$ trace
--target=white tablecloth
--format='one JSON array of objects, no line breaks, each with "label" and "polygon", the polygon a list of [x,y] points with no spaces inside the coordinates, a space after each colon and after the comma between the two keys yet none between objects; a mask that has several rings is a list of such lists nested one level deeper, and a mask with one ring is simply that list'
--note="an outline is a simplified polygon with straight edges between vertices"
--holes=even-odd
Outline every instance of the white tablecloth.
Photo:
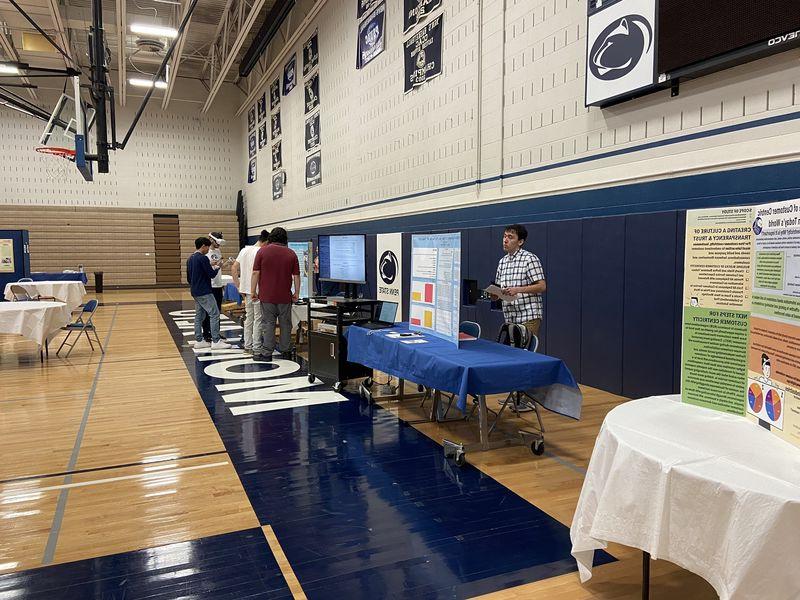
[{"label": "white tablecloth", "polygon": [[680,403],[678,396],[646,398],[618,406],[607,415],[597,439],[571,528],[572,553],[577,560],[582,582],[590,579],[593,553],[611,541],[648,551],[653,557],[669,560],[705,578],[715,589],[722,600],[786,600],[800,598],[800,569],[793,563],[800,554],[800,450],[748,420]]},{"label": "white tablecloth", "polygon": [[0,333],[21,335],[35,342],[40,345],[44,345],[46,339],[52,338],[61,328],[70,322],[71,312],[68,306],[64,302],[41,301],[21,301],[19,302],[0,302]]},{"label": "white tablecloth", "polygon": [[37,282],[10,283],[6,284],[4,296],[7,301],[13,300],[14,296],[10,289],[11,285],[18,285],[24,288],[31,297],[40,296],[53,297],[60,301],[66,303],[70,310],[73,310],[82,304],[86,292],[84,284],[79,281],[35,281]]}]

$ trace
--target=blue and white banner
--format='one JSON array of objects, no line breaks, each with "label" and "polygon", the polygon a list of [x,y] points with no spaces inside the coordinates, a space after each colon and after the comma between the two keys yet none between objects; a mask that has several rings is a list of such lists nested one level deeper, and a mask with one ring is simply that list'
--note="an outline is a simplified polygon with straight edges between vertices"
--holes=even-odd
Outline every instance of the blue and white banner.
[{"label": "blue and white banner", "polygon": [[268,142],[267,137],[266,122],[264,122],[259,125],[258,132],[258,150],[262,149],[266,146]]},{"label": "blue and white banner", "polygon": [[256,107],[254,106],[248,110],[248,130],[254,130],[256,125]]},{"label": "blue and white banner", "polygon": [[295,86],[297,81],[296,78],[296,54],[293,54],[284,67],[283,86],[283,94],[284,96],[288,95]]},{"label": "blue and white banner", "polygon": [[318,151],[306,158],[306,167],[305,171],[306,175],[306,188],[310,188],[322,183],[321,151]]},{"label": "blue and white banner", "polygon": [[271,137],[274,142],[281,135],[281,115],[280,110],[271,115]]},{"label": "blue and white banner", "polygon": [[285,172],[281,171],[274,174],[272,180],[272,196],[274,201],[281,199],[283,195],[284,187]]},{"label": "blue and white banner", "polygon": [[270,85],[270,110],[273,110],[280,105],[280,79],[278,78],[273,81]]},{"label": "blue and white banner", "polygon": [[254,131],[249,134],[248,141],[248,157],[252,159],[256,156],[257,148],[257,141],[256,132]]},{"label": "blue and white banner", "polygon": [[319,89],[319,73],[317,70],[305,83],[305,114],[309,114],[320,105]]},{"label": "blue and white banner", "polygon": [[305,150],[308,152],[320,145],[320,113],[319,111],[305,121]]},{"label": "blue and white banner", "polygon": [[266,109],[266,93],[262,93],[260,97],[257,102],[257,106],[258,120],[260,122],[266,119],[267,110]]},{"label": "blue and white banner", "polygon": [[441,6],[443,0],[404,0],[404,33],[408,32],[418,24],[422,22],[428,16],[434,11]]},{"label": "blue and white banner", "polygon": [[303,77],[307,76],[318,64],[319,59],[318,42],[318,30],[316,30],[303,45]]},{"label": "blue and white banner", "polygon": [[360,70],[385,50],[385,23],[386,7],[385,2],[382,2],[368,15],[366,19],[359,24],[358,45],[356,68]]},{"label": "blue and white banner", "polygon": [[254,158],[249,161],[248,176],[248,183],[252,183],[256,182],[257,178],[257,160],[258,159]]},{"label": "blue and white banner", "polygon": [[402,278],[402,233],[377,234],[377,300],[396,302],[398,306],[396,321],[402,321],[403,307]]},{"label": "blue and white banner", "polygon": [[443,14],[439,16],[427,24],[404,43],[404,62],[405,70],[404,93],[408,92],[441,74],[442,66],[442,50]]},{"label": "blue and white banner", "polygon": [[357,19],[359,20],[377,4],[379,0],[357,0]]},{"label": "blue and white banner", "polygon": [[279,141],[272,146],[272,170],[275,171],[282,167],[282,159],[281,142]]}]

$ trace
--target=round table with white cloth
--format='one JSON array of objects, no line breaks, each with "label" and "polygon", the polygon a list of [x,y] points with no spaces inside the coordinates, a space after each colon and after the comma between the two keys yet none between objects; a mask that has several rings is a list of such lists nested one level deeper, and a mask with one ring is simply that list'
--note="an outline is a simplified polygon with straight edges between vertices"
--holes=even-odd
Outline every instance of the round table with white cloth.
[{"label": "round table with white cloth", "polygon": [[662,396],[627,402],[609,412],[598,435],[571,528],[572,552],[578,563],[581,581],[590,579],[593,553],[612,541],[648,552],[653,558],[669,560],[705,578],[715,589],[722,600],[759,600],[800,598],[800,570],[792,566],[795,557],[800,556],[800,450],[749,420],[682,403],[679,396]]},{"label": "round table with white cloth", "polygon": [[21,286],[32,297],[40,296],[49,297],[53,297],[62,302],[66,303],[70,310],[73,310],[81,305],[86,294],[86,290],[82,281],[36,281],[34,282],[14,282],[6,284],[4,296],[6,300],[10,301],[14,299],[14,295],[11,291],[11,286],[16,285]]},{"label": "round table with white cloth", "polygon": [[42,301],[20,301],[18,302],[0,302],[0,333],[21,335],[42,346],[46,340],[51,339],[64,326],[70,322],[71,312],[68,306],[64,302]]}]

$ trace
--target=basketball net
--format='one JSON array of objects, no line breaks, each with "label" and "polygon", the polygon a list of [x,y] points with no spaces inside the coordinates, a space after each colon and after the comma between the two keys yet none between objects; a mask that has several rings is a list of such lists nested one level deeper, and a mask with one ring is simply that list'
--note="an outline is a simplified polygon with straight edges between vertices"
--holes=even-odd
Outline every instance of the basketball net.
[{"label": "basketball net", "polygon": [[62,179],[66,178],[68,170],[68,166],[67,161],[75,162],[75,150],[70,148],[43,146],[36,147],[37,152],[49,158],[46,162],[45,171],[47,175],[50,179]]}]

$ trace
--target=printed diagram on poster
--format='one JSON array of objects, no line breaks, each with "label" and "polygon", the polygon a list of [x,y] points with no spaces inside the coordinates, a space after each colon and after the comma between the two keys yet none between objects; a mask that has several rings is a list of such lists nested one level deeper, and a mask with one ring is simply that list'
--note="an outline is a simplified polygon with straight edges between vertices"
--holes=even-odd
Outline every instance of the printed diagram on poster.
[{"label": "printed diagram on poster", "polygon": [[616,3],[605,6],[589,14],[586,54],[586,106],[601,104],[651,86],[656,82],[656,0],[621,0]]},{"label": "printed diagram on poster", "polygon": [[301,298],[309,298],[309,288],[312,248],[311,242],[289,242],[289,248],[297,255],[300,273],[300,283],[301,281],[299,296]]},{"label": "printed diagram on poster", "polygon": [[280,110],[271,115],[271,137],[274,142],[281,135],[281,115]]},{"label": "printed diagram on poster", "polygon": [[280,79],[275,79],[270,85],[270,109],[271,111],[278,107],[280,103]]},{"label": "printed diagram on poster", "polygon": [[305,83],[305,114],[309,114],[320,105],[319,91],[319,72],[315,72]]},{"label": "printed diagram on poster", "polygon": [[264,122],[259,124],[258,133],[258,149],[260,150],[264,148],[267,144],[267,137],[266,122]]},{"label": "printed diagram on poster", "polygon": [[305,125],[305,147],[306,151],[310,151],[320,145],[320,113],[318,112],[306,120]]},{"label": "printed diagram on poster", "polygon": [[281,142],[279,141],[272,146],[272,170],[275,171],[282,167],[282,155]]},{"label": "printed diagram on poster", "polygon": [[258,121],[260,122],[266,119],[267,110],[266,107],[266,94],[262,92],[262,94],[257,102]]},{"label": "printed diagram on poster", "polygon": [[283,86],[283,95],[285,96],[289,94],[296,84],[296,54],[293,54],[284,67]]},{"label": "printed diagram on poster", "polygon": [[366,19],[359,24],[358,43],[358,49],[356,65],[357,70],[363,68],[384,51],[385,47],[385,22],[386,6],[383,1],[368,15]]},{"label": "printed diagram on poster", "polygon": [[15,268],[13,244],[13,239],[0,239],[0,272],[5,273],[11,273],[15,272]]},{"label": "printed diagram on poster", "polygon": [[376,254],[377,262],[376,268],[377,272],[377,300],[396,302],[398,306],[395,322],[401,321],[403,312],[402,275],[402,233],[397,233],[377,234],[377,250]]},{"label": "printed diagram on poster", "polygon": [[248,183],[253,183],[257,181],[257,159],[254,158],[249,161],[248,174]]},{"label": "printed diagram on poster", "polygon": [[425,18],[441,6],[443,0],[404,0],[404,33],[408,32],[418,24],[422,22]]},{"label": "printed diagram on poster", "polygon": [[248,114],[248,130],[254,130],[256,125],[256,110],[255,105],[249,109]]},{"label": "printed diagram on poster", "polygon": [[460,269],[461,249],[461,238],[460,233],[444,234],[418,235],[412,236],[411,268],[411,286],[409,302],[410,324],[411,329],[425,332],[452,342],[458,346],[459,336],[461,290],[461,273]]},{"label": "printed diagram on poster", "polygon": [[285,180],[285,171],[280,171],[274,174],[272,178],[272,196],[274,201],[281,199],[283,195]]},{"label": "printed diagram on poster", "polygon": [[248,146],[249,158],[254,158],[256,154],[257,148],[257,141],[256,132],[254,131],[249,135],[248,142]]},{"label": "printed diagram on poster", "polygon": [[306,158],[306,167],[305,171],[306,179],[306,188],[310,188],[315,186],[321,184],[322,180],[321,151],[318,151]]},{"label": "printed diagram on poster", "polygon": [[404,42],[404,93],[408,92],[441,74],[442,68],[442,39],[443,15],[441,14],[429,22],[415,34]]},{"label": "printed diagram on poster", "polygon": [[318,30],[316,30],[303,45],[303,77],[307,76],[318,64],[319,59],[318,42]]}]

